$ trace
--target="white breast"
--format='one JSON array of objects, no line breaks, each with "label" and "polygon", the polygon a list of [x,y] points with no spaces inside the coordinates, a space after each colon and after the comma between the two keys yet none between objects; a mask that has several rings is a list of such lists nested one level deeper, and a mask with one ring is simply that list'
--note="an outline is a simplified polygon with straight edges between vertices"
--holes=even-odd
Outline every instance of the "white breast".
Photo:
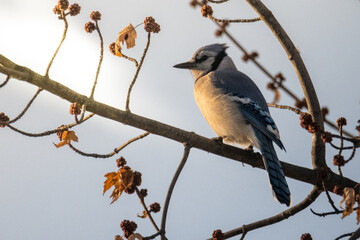
[{"label": "white breast", "polygon": [[195,99],[202,113],[210,126],[217,135],[224,138],[224,141],[229,142],[234,142],[246,147],[252,145],[258,148],[259,146],[256,139],[254,131],[249,123],[247,123],[237,106],[230,96],[222,94],[220,90],[214,87],[211,83],[210,79],[211,73],[197,80],[195,85],[194,92]]}]

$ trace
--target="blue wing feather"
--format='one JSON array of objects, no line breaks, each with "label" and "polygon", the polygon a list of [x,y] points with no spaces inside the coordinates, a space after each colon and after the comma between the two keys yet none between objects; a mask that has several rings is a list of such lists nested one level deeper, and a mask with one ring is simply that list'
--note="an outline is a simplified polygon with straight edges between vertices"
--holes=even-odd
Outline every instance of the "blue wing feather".
[{"label": "blue wing feather", "polygon": [[[250,124],[261,132],[268,137],[277,144],[280,148],[285,150],[284,146],[279,138],[271,131],[266,127],[271,126],[272,129],[277,131],[276,125],[270,115],[268,107],[265,99],[259,89],[256,85],[248,76],[241,72],[237,71],[230,71],[224,70],[222,71],[217,71],[212,79],[214,86],[221,89],[223,93],[233,98],[233,100],[237,102],[239,110]],[[239,100],[247,98],[251,100],[247,104]],[[227,81],[223,81],[224,78]]]}]

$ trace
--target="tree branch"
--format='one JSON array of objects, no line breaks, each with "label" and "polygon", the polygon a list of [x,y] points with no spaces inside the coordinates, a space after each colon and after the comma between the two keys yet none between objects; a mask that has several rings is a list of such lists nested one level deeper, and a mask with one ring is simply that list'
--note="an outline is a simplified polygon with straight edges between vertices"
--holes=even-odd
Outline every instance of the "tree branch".
[{"label": "tree branch", "polygon": [[251,223],[224,233],[226,239],[241,234],[245,231],[247,232],[266,226],[279,222],[293,216],[306,208],[314,202],[317,198],[320,195],[321,191],[319,188],[315,187],[314,188],[311,192],[303,201],[296,205],[272,217],[255,222]]},{"label": "tree branch", "polygon": [[147,52],[149,48],[151,36],[151,35],[150,31],[148,34],[147,41],[144,51],[139,63],[138,65],[136,61],[136,66],[137,68],[135,74],[131,83],[130,84],[128,91],[126,100],[126,104],[125,109],[130,112],[130,106],[129,108],[130,100],[130,95],[133,87],[137,79],[138,75],[140,71],[145,58]]},{"label": "tree branch", "polygon": [[140,135],[136,137],[131,139],[119,147],[114,149],[115,150],[107,154],[88,153],[86,153],[76,148],[70,143],[69,142],[69,147],[74,151],[79,154],[86,157],[101,158],[109,158],[116,154],[120,153],[119,152],[130,144],[145,137],[150,134],[149,132],[145,132],[145,133]]},{"label": "tree branch", "polygon": [[[109,119],[144,130],[149,132],[181,143],[185,142],[196,148],[221,156],[248,164],[254,167],[264,169],[261,154],[244,150],[225,144],[220,148],[217,142],[199,135],[150,119],[134,114],[130,112],[121,110],[96,101],[78,93],[67,87],[55,81],[40,75],[30,69],[16,64],[11,61],[0,54],[0,72],[13,78],[24,81],[37,86],[55,95],[72,103],[77,102],[81,104],[87,103],[87,110],[105,118]],[[317,171],[283,162],[281,162],[284,172],[286,176],[297,180],[321,187],[321,180],[317,176]],[[333,189],[335,185],[341,185],[345,187],[353,187],[358,183],[345,177],[341,177],[329,170],[328,175],[329,179],[326,183],[327,189]]]},{"label": "tree branch", "polygon": [[[310,114],[313,116],[314,120],[319,126],[320,130],[324,130],[322,113],[315,89],[314,88],[311,79],[299,53],[289,37],[282,27],[273,15],[271,11],[267,9],[265,5],[259,0],[246,0],[254,9],[258,13],[260,17],[268,26],[279,41],[283,47],[287,54],[293,66],[301,84],[308,106]],[[325,146],[322,141],[320,133],[313,133],[312,154],[312,162],[314,168],[326,167],[325,156]]]},{"label": "tree branch", "polygon": [[[183,168],[184,167],[189,155],[191,147],[190,145],[185,143],[184,145],[185,145],[183,156],[177,169],[170,184],[166,198],[163,210],[162,218],[161,223],[161,231],[165,233],[166,233],[166,229],[165,231],[166,225],[167,211],[168,209],[172,193],[178,178]],[[165,237],[165,235],[161,235],[161,239],[163,240],[167,239]]]}]

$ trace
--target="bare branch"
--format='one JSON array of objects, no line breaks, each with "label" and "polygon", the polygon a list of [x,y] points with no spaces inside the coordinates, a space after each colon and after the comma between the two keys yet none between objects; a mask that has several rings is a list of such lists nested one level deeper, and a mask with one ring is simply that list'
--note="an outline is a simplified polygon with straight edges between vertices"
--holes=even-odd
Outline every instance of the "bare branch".
[{"label": "bare branch", "polygon": [[[321,132],[324,128],[323,123],[322,113],[315,89],[312,83],[311,79],[300,55],[295,46],[282,27],[273,15],[271,11],[267,9],[265,5],[259,0],[246,0],[254,9],[258,13],[260,17],[268,26],[270,28],[281,44],[286,52],[294,68],[297,75],[302,86],[303,90],[310,113],[313,117],[315,122],[319,125]],[[326,167],[325,154],[325,146],[322,141],[320,133],[317,132],[313,134],[312,155],[312,162],[314,168],[322,167]]]},{"label": "bare branch", "polygon": [[4,87],[9,81],[11,77],[9,76],[7,76],[4,82],[0,84],[0,88]]},{"label": "bare branch", "polygon": [[121,52],[122,57],[128,60],[133,62],[135,65],[137,69],[139,65],[136,59],[130,57],[125,55],[122,53]]},{"label": "bare branch", "polygon": [[[330,215],[337,215],[342,213],[346,210],[341,210],[337,212],[336,211],[328,212],[318,213],[314,211],[314,210],[310,208],[310,211],[315,215],[320,217],[324,217]],[[354,212],[357,208],[353,208]]]},{"label": "bare branch", "polygon": [[303,112],[299,109],[285,105],[280,105],[272,104],[268,103],[267,105],[270,107],[278,108],[282,109],[286,109],[292,111],[297,114],[298,114],[298,115],[302,113]]},{"label": "bare branch", "polygon": [[349,239],[350,240],[355,240],[360,238],[360,228],[358,228],[355,232],[354,231]]},{"label": "bare branch", "polygon": [[143,237],[143,240],[148,240],[153,239],[162,234],[164,233],[160,231],[158,231],[158,232],[152,235],[147,237]]},{"label": "bare branch", "polygon": [[[178,178],[183,168],[184,167],[189,155],[191,147],[189,144],[185,143],[185,146],[183,156],[177,169],[170,184],[165,201],[163,209],[163,211],[161,223],[161,231],[166,232],[166,221],[168,208],[169,206],[172,193]],[[162,234],[161,239],[164,240],[165,238],[164,234],[163,236]]]},{"label": "bare branch", "polygon": [[144,209],[146,213],[157,232],[159,232],[160,231],[156,223],[153,218],[152,219],[151,213],[148,209],[144,201],[144,199],[139,190],[138,187],[135,186],[135,189],[137,194]]},{"label": "bare branch", "polygon": [[22,112],[16,117],[8,122],[8,124],[14,123],[15,122],[21,118],[26,112],[29,108],[38,95],[42,90],[43,89],[39,88],[38,89],[35,94],[28,103]]},{"label": "bare branch", "polygon": [[207,0],[210,2],[215,4],[219,4],[224,3],[230,1],[228,0]]},{"label": "bare branch", "polygon": [[68,28],[68,23],[66,17],[64,13],[64,10],[61,9],[61,17],[58,17],[63,20],[65,25],[64,28],[64,30],[62,38],[58,46],[49,63],[46,70],[45,75],[47,77],[49,77],[49,72],[54,60],[62,45],[62,44],[64,41],[65,40]]},{"label": "bare branch", "polygon": [[[14,63],[0,54],[0,72],[11,76],[16,79],[24,81],[42,88],[47,91],[68,101],[71,103],[76,102],[83,104],[87,101],[87,110],[103,117],[109,119],[147,131],[181,143],[187,142],[193,147],[221,156],[248,164],[254,167],[264,169],[262,158],[260,154],[247,151],[225,144],[219,149],[217,142],[191,132],[186,131],[169,125],[115,108],[88,98],[55,81],[47,78],[27,68],[18,65]],[[321,186],[321,180],[318,179],[316,171],[284,162],[280,162],[286,176],[297,180],[315,185]],[[332,189],[336,185],[341,185],[345,187],[352,187],[358,184],[354,181],[330,172],[329,174],[330,180],[326,182],[328,189]]]},{"label": "bare branch", "polygon": [[356,148],[354,144],[352,154],[351,153],[350,157],[344,162],[347,163],[352,160],[355,155],[356,151]]},{"label": "bare branch", "polygon": [[350,146],[348,147],[343,147],[341,148],[335,145],[331,142],[330,141],[330,145],[334,148],[338,150],[342,149],[343,150],[353,150],[355,148],[356,150],[355,145],[351,147]]},{"label": "bare branch", "polygon": [[322,181],[323,188],[325,191],[329,202],[332,207],[336,213],[340,212],[340,210],[335,207],[337,206],[335,206],[333,201],[327,189],[324,181]]},{"label": "bare branch", "polygon": [[[6,126],[13,130],[23,135],[31,137],[41,137],[50,135],[55,133],[59,131],[58,127],[57,129],[55,129],[51,130],[40,133],[29,133],[18,129],[10,125],[8,125]],[[69,129],[87,120],[93,116],[95,115],[92,113],[90,114],[84,118],[82,122],[74,123],[67,125],[65,125],[61,128],[64,129]]]},{"label": "bare branch", "polygon": [[95,22],[96,29],[98,33],[100,40],[100,56],[99,61],[95,78],[91,92],[90,97],[90,99],[93,99],[95,90],[97,83],[98,77],[100,72],[101,66],[103,59],[104,49],[103,38],[99,27],[98,22],[96,19]]},{"label": "bare branch", "polygon": [[206,16],[211,20],[219,23],[251,23],[255,22],[260,21],[262,20],[260,18],[244,19],[220,19],[216,18],[211,15]]},{"label": "bare branch", "polygon": [[347,234],[342,234],[342,235],[334,239],[335,240],[339,240],[343,238],[348,237],[352,235],[352,233],[345,233]]},{"label": "bare branch", "polygon": [[296,205],[272,217],[264,219],[259,221],[244,225],[243,226],[224,233],[226,239],[244,233],[244,229],[247,232],[276,223],[284,220],[300,212],[306,208],[314,202],[317,198],[320,195],[321,191],[319,188],[315,187],[314,188],[311,192],[303,201]]},{"label": "bare branch", "polygon": [[146,46],[143,53],[142,57],[141,57],[139,65],[137,67],[136,72],[130,85],[128,91],[126,100],[126,104],[125,109],[130,112],[129,103],[130,105],[130,95],[133,87],[136,81],[141,68],[145,58],[147,52],[150,44],[151,33],[149,31],[148,36]]},{"label": "bare branch", "polygon": [[119,153],[119,152],[130,144],[149,135],[150,134],[149,132],[145,132],[145,133],[138,136],[132,139],[131,139],[119,147],[114,150],[113,152],[106,154],[88,153],[86,153],[76,148],[71,144],[69,144],[69,147],[77,153],[81,155],[86,157],[101,158],[109,158]]}]

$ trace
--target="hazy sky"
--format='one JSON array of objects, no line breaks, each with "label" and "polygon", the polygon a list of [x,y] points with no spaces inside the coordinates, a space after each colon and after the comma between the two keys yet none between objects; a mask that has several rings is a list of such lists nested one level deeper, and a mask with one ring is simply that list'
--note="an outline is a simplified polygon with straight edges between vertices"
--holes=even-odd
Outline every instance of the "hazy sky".
[{"label": "hazy sky", "polygon": [[[137,231],[145,236],[156,233],[149,221],[135,216],[143,210],[136,196],[125,194],[111,206],[110,194],[102,195],[105,173],[117,171],[115,159],[124,155],[130,167],[143,174],[142,188],[148,188],[147,206],[156,201],[163,205],[169,183],[182,156],[183,146],[178,143],[153,135],[131,145],[115,157],[106,160],[81,157],[67,147],[56,149],[52,144],[59,141],[56,135],[40,138],[27,138],[6,128],[0,130],[0,239],[62,239],[111,239],[117,234],[122,234],[119,223],[126,218],[139,224]],[[127,89],[135,70],[133,64],[109,53],[108,45],[116,40],[117,33],[130,23],[136,25],[152,15],[161,26],[161,32],[152,36],[149,52],[133,92],[130,107],[134,113],[208,137],[215,136],[198,109],[193,97],[193,81],[191,73],[171,68],[174,64],[188,60],[198,47],[217,42],[229,44],[228,52],[238,67],[256,82],[270,103],[274,94],[266,89],[268,78],[252,64],[241,61],[242,54],[226,37],[215,38],[215,24],[201,16],[200,10],[191,8],[188,1],[162,1],[158,0],[106,1],[80,0],[81,14],[75,17],[68,17],[69,25],[68,36],[50,72],[50,77],[82,94],[89,95],[95,75],[99,53],[99,40],[96,33],[89,34],[84,31],[84,24],[89,21],[90,11],[97,10],[103,14],[99,23],[105,41],[105,55],[94,99],[124,110]],[[283,26],[300,52],[311,76],[322,106],[328,106],[330,110],[329,119],[335,121],[340,115],[348,119],[347,130],[355,134],[356,121],[360,118],[360,93],[359,43],[360,1],[286,1],[272,0],[264,2]],[[192,149],[187,163],[175,188],[170,205],[167,224],[167,239],[204,239],[210,237],[214,229],[221,229],[225,232],[237,227],[278,214],[286,208],[273,200],[265,171],[198,150]],[[64,24],[51,12],[57,1],[40,1],[0,0],[0,53],[17,63],[44,75],[48,63],[61,38]],[[320,219],[306,210],[283,222],[248,233],[245,239],[300,239],[301,233],[310,232],[314,239],[332,239],[358,228],[354,214],[342,220],[339,215]],[[302,98],[302,91],[291,64],[281,46],[263,22],[248,24],[232,24],[229,30],[248,51],[257,50],[260,55],[259,60],[273,75],[281,71],[286,78],[286,86]],[[98,117],[74,129],[80,141],[74,145],[85,152],[107,153],[143,131]],[[299,127],[298,116],[286,110],[270,109],[278,128],[287,153],[276,148],[280,160],[310,168],[311,135]],[[70,103],[43,91],[28,113],[13,126],[35,133],[51,129],[73,122],[73,117],[68,113]],[[0,92],[0,110],[13,118],[20,112],[36,90],[34,86],[12,79]],[[233,1],[213,7],[215,17],[248,18],[257,16],[245,1]],[[313,187],[309,185],[288,178],[294,205],[303,200]],[[140,58],[146,42],[146,34],[140,25],[135,49],[125,50],[126,55]],[[359,154],[342,170],[345,176],[358,180],[359,158]],[[322,195],[311,207],[317,212],[332,211],[326,196]],[[336,152],[327,147],[327,162],[333,171],[332,159]],[[293,105],[294,101],[282,93],[280,104]],[[160,225],[161,212],[153,216]],[[332,195],[337,206],[341,197]],[[0,75],[0,83],[6,78]]]}]

